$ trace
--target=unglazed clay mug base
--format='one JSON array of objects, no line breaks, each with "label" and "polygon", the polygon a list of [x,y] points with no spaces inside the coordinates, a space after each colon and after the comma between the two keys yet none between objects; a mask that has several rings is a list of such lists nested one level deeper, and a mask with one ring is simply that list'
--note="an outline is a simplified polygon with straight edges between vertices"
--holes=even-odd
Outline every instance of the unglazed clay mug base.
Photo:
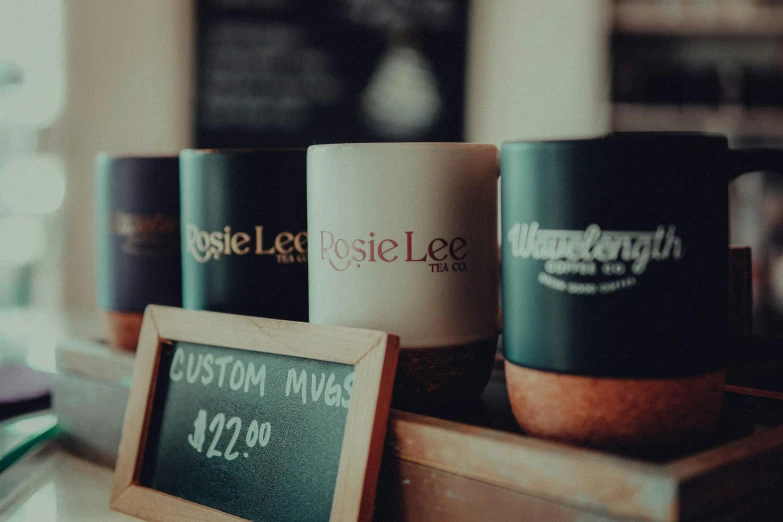
[{"label": "unglazed clay mug base", "polygon": [[422,412],[432,412],[449,405],[456,405],[475,400],[481,395],[490,378],[497,346],[497,337],[466,345],[418,349],[412,348],[402,349],[400,353],[394,387],[393,398],[393,407]]},{"label": "unglazed clay mug base", "polygon": [[119,349],[130,351],[136,351],[143,319],[143,313],[105,311],[104,313],[107,326],[107,336],[108,344]]},{"label": "unglazed clay mug base", "polygon": [[591,377],[553,373],[521,367],[505,361],[507,387],[514,415],[523,430],[529,434],[597,448],[633,454],[661,456],[709,437],[713,431],[721,410],[726,372],[720,371],[697,376],[675,378],[643,379]]},{"label": "unglazed clay mug base", "polygon": [[392,405],[412,411],[430,411],[478,399],[490,376],[497,341],[497,150],[495,146],[458,143],[402,143],[398,144],[355,144],[312,146],[308,151],[308,214],[310,322],[377,329],[400,335],[401,348]]}]

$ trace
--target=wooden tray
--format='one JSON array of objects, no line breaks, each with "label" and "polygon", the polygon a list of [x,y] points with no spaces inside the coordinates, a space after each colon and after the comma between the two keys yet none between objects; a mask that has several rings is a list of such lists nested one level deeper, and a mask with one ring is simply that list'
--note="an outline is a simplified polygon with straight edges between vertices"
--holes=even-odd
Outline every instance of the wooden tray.
[{"label": "wooden tray", "polygon": [[[687,520],[780,520],[783,509],[783,395],[761,390],[727,386],[724,417],[714,441],[708,441],[700,451],[666,462],[643,461],[524,436],[513,419],[505,389],[502,360],[498,360],[491,380],[480,402],[454,413],[432,417],[392,410],[376,503],[376,521],[479,521],[528,520],[590,522],[627,519],[668,521]],[[58,347],[59,378],[70,378],[83,389],[82,397],[109,398],[119,396],[111,402],[89,404],[76,411],[66,395],[55,396],[55,406],[63,402],[64,422],[70,437],[91,448],[116,447],[130,378],[132,355],[111,353],[106,347],[89,341],[75,341]],[[104,412],[98,417],[88,415],[89,411]],[[106,425],[96,431],[95,421]]]},{"label": "wooden tray", "polygon": [[783,400],[759,407],[752,406],[754,396],[729,393],[716,437],[699,450],[665,462],[650,462],[524,436],[513,421],[503,379],[502,363],[497,365],[482,400],[473,410],[473,416],[460,422],[393,410],[387,437],[387,446],[376,510],[376,520],[538,520],[555,521],[644,520],[667,521],[692,520],[780,520],[783,503],[783,424]]}]

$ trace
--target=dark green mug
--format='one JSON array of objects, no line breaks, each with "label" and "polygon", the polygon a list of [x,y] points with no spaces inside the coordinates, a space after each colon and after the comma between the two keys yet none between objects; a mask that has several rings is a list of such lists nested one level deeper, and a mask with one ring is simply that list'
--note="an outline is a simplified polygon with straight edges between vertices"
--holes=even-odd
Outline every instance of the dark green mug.
[{"label": "dark green mug", "polygon": [[306,149],[284,149],[228,150],[183,150],[180,155],[182,265],[183,281],[183,306],[188,309],[207,310],[287,320],[306,321],[308,317],[306,183]]},{"label": "dark green mug", "polygon": [[[518,420],[528,430],[556,437],[599,441],[601,431],[626,430],[608,445],[634,438],[627,434],[646,429],[649,441],[676,438],[684,424],[705,428],[716,420],[722,395],[723,369],[736,356],[738,341],[728,330],[728,182],[739,174],[756,170],[781,170],[783,151],[751,149],[731,150],[724,136],[692,133],[620,133],[589,139],[504,143],[501,151],[504,349],[510,389]],[[600,424],[590,435],[570,436],[565,426],[573,421],[588,425],[593,419]],[[554,422],[553,410],[569,411],[570,418]],[[646,417],[635,429],[622,419]],[[687,411],[702,412],[689,419]],[[668,425],[675,416],[680,424]]]}]

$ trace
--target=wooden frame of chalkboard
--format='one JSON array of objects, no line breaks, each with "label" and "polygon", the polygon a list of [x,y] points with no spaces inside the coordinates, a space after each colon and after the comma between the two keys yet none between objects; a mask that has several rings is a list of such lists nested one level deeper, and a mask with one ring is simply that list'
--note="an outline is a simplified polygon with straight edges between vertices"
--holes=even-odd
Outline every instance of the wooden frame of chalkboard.
[{"label": "wooden frame of chalkboard", "polygon": [[347,415],[330,515],[330,521],[371,520],[399,349],[399,340],[396,336],[377,331],[291,322],[151,305],[146,309],[136,356],[134,375],[124,421],[110,504],[111,508],[149,521],[237,521],[245,519],[141,485],[140,480],[158,380],[162,347],[174,342],[191,343],[351,365],[354,370],[353,392]]}]

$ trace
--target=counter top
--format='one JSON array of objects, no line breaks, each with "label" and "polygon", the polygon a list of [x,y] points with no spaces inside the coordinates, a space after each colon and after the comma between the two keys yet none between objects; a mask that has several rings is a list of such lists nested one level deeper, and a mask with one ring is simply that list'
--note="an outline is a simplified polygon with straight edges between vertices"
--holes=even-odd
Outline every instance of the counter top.
[{"label": "counter top", "polygon": [[7,522],[49,521],[54,522],[126,522],[139,520],[109,509],[109,501],[113,478],[113,471],[67,453],[56,442],[48,444],[33,454],[28,455],[0,476],[0,520]]}]

